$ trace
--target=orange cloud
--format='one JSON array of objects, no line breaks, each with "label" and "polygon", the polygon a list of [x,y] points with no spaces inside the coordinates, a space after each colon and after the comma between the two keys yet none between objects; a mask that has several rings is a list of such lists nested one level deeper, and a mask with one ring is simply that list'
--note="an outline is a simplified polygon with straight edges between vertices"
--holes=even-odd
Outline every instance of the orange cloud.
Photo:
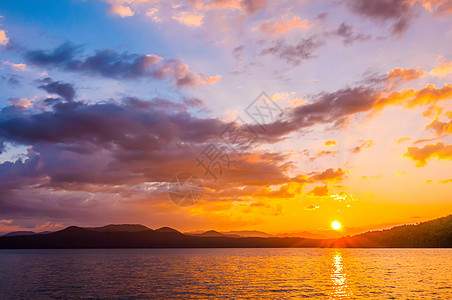
[{"label": "orange cloud", "polygon": [[[425,9],[429,12],[433,12],[440,15],[448,13],[452,13],[452,2],[449,0],[418,0],[418,2],[422,4]],[[417,2],[412,2],[413,4]]]},{"label": "orange cloud", "polygon": [[338,150],[328,151],[323,150],[317,153],[316,154],[317,157],[321,157],[325,156],[334,155],[338,153]]},{"label": "orange cloud", "polygon": [[445,77],[452,73],[452,61],[448,61],[441,56],[440,55],[441,62],[437,65],[430,71],[430,75],[438,77]]},{"label": "orange cloud", "polygon": [[5,46],[4,45],[8,44],[9,40],[9,39],[6,35],[6,34],[5,30],[0,30],[0,45],[1,45]]},{"label": "orange cloud", "polygon": [[401,68],[396,68],[392,70],[391,70],[387,73],[388,75],[387,79],[388,83],[388,89],[392,89],[395,86],[403,82],[406,82],[416,80],[425,76],[425,73],[422,68],[412,69],[414,68],[399,69]]},{"label": "orange cloud", "polygon": [[21,108],[25,109],[33,105],[34,101],[34,99],[18,98],[13,98],[9,99],[9,102],[15,107]]},{"label": "orange cloud", "polygon": [[112,14],[116,14],[123,18],[129,17],[134,15],[134,13],[131,9],[131,8],[127,6],[118,5],[114,5],[109,8],[108,12]]},{"label": "orange cloud", "polygon": [[322,186],[318,186],[314,187],[314,189],[309,193],[312,194],[318,197],[327,196],[329,192],[328,186],[326,185]]},{"label": "orange cloud", "polygon": [[204,0],[193,0],[194,3],[196,8],[199,9],[209,10],[212,9],[230,9],[241,10],[242,8],[241,4],[242,0],[222,0],[212,1],[212,3],[208,5],[205,5]]},{"label": "orange cloud", "polygon": [[358,153],[364,148],[368,148],[374,145],[373,141],[371,140],[369,140],[364,142],[360,145],[355,147],[352,151],[354,153]]},{"label": "orange cloud", "polygon": [[150,18],[156,23],[162,23],[162,19],[158,16],[157,17],[157,13],[160,11],[156,8],[152,8],[148,10],[145,15]]},{"label": "orange cloud", "polygon": [[298,17],[293,17],[292,19],[288,20],[282,20],[277,22],[267,21],[266,21],[259,26],[258,29],[263,32],[272,35],[281,35],[286,33],[293,29],[298,28],[308,28],[309,26],[308,21],[306,20],[302,20]]},{"label": "orange cloud", "polygon": [[12,69],[16,71],[26,71],[27,69],[27,68],[26,64],[22,63],[16,64],[8,61],[4,61],[3,64],[10,66],[11,68]]},{"label": "orange cloud", "polygon": [[428,160],[435,157],[439,160],[452,160],[452,145],[446,145],[441,142],[439,142],[434,145],[427,145],[423,148],[413,147],[409,147],[404,155],[416,162],[416,167],[422,167],[426,165]]},{"label": "orange cloud", "polygon": [[307,206],[309,207],[305,207],[305,210],[315,210],[321,208],[319,206],[311,205]]},{"label": "orange cloud", "polygon": [[202,74],[197,74],[190,72],[188,64],[178,63],[173,61],[173,62],[162,65],[158,70],[158,77],[165,77],[170,76],[175,78],[177,85],[182,86],[195,86],[199,84],[214,84],[223,77],[221,75],[211,76],[206,76]]},{"label": "orange cloud", "polygon": [[321,151],[316,153],[315,156],[309,158],[310,161],[313,161],[319,158],[327,156],[334,156],[340,152],[337,150],[323,150]]},{"label": "orange cloud", "polygon": [[452,121],[446,122],[442,122],[437,119],[435,119],[429,124],[424,128],[429,129],[433,129],[436,133],[437,135],[441,135],[445,133],[452,133]]},{"label": "orange cloud", "polygon": [[410,138],[408,137],[404,137],[400,138],[397,142],[397,144],[399,144],[410,140]]},{"label": "orange cloud", "polygon": [[411,89],[404,89],[399,92],[394,92],[390,93],[387,97],[382,97],[375,103],[374,108],[378,109],[388,105],[402,105],[406,107],[412,107],[425,105],[430,104],[435,104],[436,102],[448,99],[452,97],[452,84],[446,83],[442,88],[438,88],[433,84],[429,84],[424,88],[419,90]]},{"label": "orange cloud", "polygon": [[346,173],[346,172],[339,168],[336,170],[329,168],[323,172],[310,177],[309,180],[312,182],[318,181],[333,182],[337,182],[343,179]]},{"label": "orange cloud", "polygon": [[223,77],[220,75],[216,75],[218,76],[212,76],[201,78],[200,79],[200,83],[205,84],[213,84],[215,83]]},{"label": "orange cloud", "polygon": [[195,14],[187,12],[181,12],[174,16],[173,15],[173,19],[186,26],[191,27],[199,27],[203,24],[204,18],[205,17],[201,14]]}]

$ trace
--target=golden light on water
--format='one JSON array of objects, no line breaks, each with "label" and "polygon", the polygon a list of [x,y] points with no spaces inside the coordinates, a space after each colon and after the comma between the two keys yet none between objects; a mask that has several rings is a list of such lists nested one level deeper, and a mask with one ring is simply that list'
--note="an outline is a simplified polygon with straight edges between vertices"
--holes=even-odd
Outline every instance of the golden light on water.
[{"label": "golden light on water", "polygon": [[347,299],[352,298],[353,294],[349,286],[348,287],[346,268],[344,262],[342,250],[336,250],[332,257],[331,276],[331,281],[332,291],[330,294],[330,299]]},{"label": "golden light on water", "polygon": [[341,228],[341,224],[337,221],[334,221],[331,225],[334,230],[339,230]]}]

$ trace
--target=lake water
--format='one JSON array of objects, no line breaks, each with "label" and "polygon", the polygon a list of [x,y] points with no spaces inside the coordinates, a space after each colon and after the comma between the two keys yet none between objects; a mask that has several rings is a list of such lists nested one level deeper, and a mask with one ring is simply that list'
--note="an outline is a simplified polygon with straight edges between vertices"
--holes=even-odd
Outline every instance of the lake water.
[{"label": "lake water", "polygon": [[0,299],[28,299],[32,298],[47,299],[59,298],[90,299],[102,298],[117,299],[184,299],[191,298],[256,299],[260,298],[273,299],[303,298],[330,299],[364,298],[379,299],[452,299],[452,249],[122,249],[100,250],[0,250]]}]

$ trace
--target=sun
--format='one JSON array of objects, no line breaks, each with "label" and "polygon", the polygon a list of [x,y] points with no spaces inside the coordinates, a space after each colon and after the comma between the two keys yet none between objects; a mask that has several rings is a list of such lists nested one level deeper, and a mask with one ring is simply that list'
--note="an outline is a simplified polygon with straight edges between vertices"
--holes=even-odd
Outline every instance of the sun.
[{"label": "sun", "polygon": [[331,224],[331,225],[334,230],[339,230],[341,228],[341,224],[339,222],[335,221]]}]

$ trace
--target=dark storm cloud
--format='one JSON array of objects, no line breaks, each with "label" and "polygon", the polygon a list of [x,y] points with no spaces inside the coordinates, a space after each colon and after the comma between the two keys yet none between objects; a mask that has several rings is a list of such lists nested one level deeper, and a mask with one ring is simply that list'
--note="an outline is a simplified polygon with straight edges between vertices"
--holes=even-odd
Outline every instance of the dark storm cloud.
[{"label": "dark storm cloud", "polygon": [[413,15],[410,1],[404,0],[368,0],[364,1],[360,0],[346,0],[347,4],[353,12],[361,16],[380,22],[392,21],[391,30],[393,34],[399,35],[405,32],[408,28],[412,20]]},{"label": "dark storm cloud", "polygon": [[[278,140],[281,136],[286,135],[294,131],[309,127],[318,124],[327,124],[331,123],[334,127],[339,126],[345,122],[348,117],[358,113],[370,111],[378,101],[378,92],[374,89],[365,85],[352,88],[347,88],[329,93],[321,93],[315,96],[313,102],[292,108],[283,114],[284,118],[264,126],[264,132],[261,137],[269,141]],[[258,131],[260,126],[255,126],[254,130]]]},{"label": "dark storm cloud", "polygon": [[265,0],[243,0],[241,4],[242,4],[242,6],[246,11],[246,12],[250,14],[254,14],[263,9],[264,8],[267,1]]},{"label": "dark storm cloud", "polygon": [[[200,119],[189,114],[185,105],[158,98],[148,101],[128,97],[121,104],[112,102],[93,104],[78,102],[58,102],[49,110],[33,112],[19,107],[9,106],[0,111],[0,141],[16,144],[30,145],[26,159],[11,163],[0,164],[0,175],[16,174],[13,178],[19,182],[29,183],[24,179],[25,175],[40,183],[43,177],[47,179],[46,184],[53,186],[62,186],[66,189],[76,188],[84,184],[136,184],[148,181],[166,181],[182,170],[192,171],[197,168],[194,157],[203,151],[207,142],[219,140],[219,135],[225,128],[227,124],[217,119]],[[275,165],[282,160],[277,154],[263,154],[260,159],[266,159],[266,163],[261,162],[247,161],[247,155],[236,162],[235,169],[238,173],[231,177],[238,181],[251,180],[246,178],[244,170],[252,170],[259,173],[252,181],[256,184],[278,178],[285,178],[282,167]],[[9,187],[16,187],[9,179],[2,182]],[[200,105],[199,100],[188,100]],[[11,169],[17,170],[15,174]]]},{"label": "dark storm cloud", "polygon": [[[34,215],[64,219],[76,217],[77,213],[88,215],[93,209],[122,200],[160,201],[166,197],[166,182],[181,171],[203,173],[195,159],[212,139],[214,142],[227,124],[217,119],[200,119],[189,114],[185,105],[158,98],[151,101],[129,98],[121,102],[110,102],[94,104],[79,102],[59,102],[41,112],[35,109],[11,106],[4,108],[0,113],[0,141],[29,146],[27,153],[14,162],[0,162],[0,216],[30,216]],[[217,184],[213,183],[210,190],[220,194],[224,188],[234,189],[238,185],[262,186],[274,182],[283,183],[292,180],[284,174],[287,164],[282,163],[284,157],[277,153],[250,153],[231,161],[231,173]],[[139,185],[152,183],[152,189],[146,190]],[[201,105],[200,100],[190,99],[185,102]],[[210,184],[208,179],[204,184]]]},{"label": "dark storm cloud", "polygon": [[[324,92],[311,96],[311,101],[305,104],[289,108],[282,114],[282,118],[271,123],[252,126],[253,130],[260,133],[260,140],[268,142],[277,142],[284,138],[285,135],[298,130],[302,130],[315,125],[322,124],[330,124],[330,129],[338,128],[355,116],[361,113],[368,113],[388,105],[403,105],[397,101],[398,93],[394,92],[390,94],[390,99],[386,94],[394,89],[404,83],[419,79],[426,75],[422,69],[416,69],[408,68],[404,69],[396,68],[384,74],[373,74],[357,84],[353,87],[348,87],[331,92]],[[451,92],[451,88],[447,83],[443,88],[437,89],[432,85],[418,91],[416,97],[409,102],[404,103],[412,106],[417,105],[422,105],[423,102],[422,97],[430,96],[432,101],[439,101],[448,97]]]},{"label": "dark storm cloud", "polygon": [[[89,105],[81,102],[58,103],[53,106],[53,112],[46,111],[29,114],[6,107],[0,113],[0,137],[18,143],[32,145],[39,142],[64,143],[78,142],[82,140],[104,145],[113,144],[119,145],[124,148],[133,148],[147,150],[159,149],[177,139],[201,142],[218,134],[223,123],[215,119],[197,119],[182,110],[181,105],[162,99],[158,99],[148,102],[133,98],[128,98],[123,104],[107,103],[101,103]],[[175,114],[164,114],[166,110],[175,111]]]},{"label": "dark storm cloud", "polygon": [[341,23],[335,33],[341,37],[343,38],[343,44],[348,45],[352,44],[357,41],[364,41],[370,39],[370,35],[366,35],[361,33],[358,34],[354,32],[353,27],[345,23]]},{"label": "dark storm cloud", "polygon": [[81,52],[81,48],[73,45],[69,43],[65,43],[51,51],[40,50],[30,51],[25,55],[28,62],[37,65],[44,66],[57,67],[65,70],[91,73],[96,74],[109,78],[136,78],[146,75],[147,67],[156,63],[159,61],[154,57],[148,57],[145,55],[139,55],[123,53],[118,53],[112,50],[107,49],[96,51],[93,55],[80,59],[78,57]]},{"label": "dark storm cloud", "polygon": [[46,78],[40,81],[43,84],[38,87],[46,91],[50,94],[55,94],[63,98],[68,101],[72,101],[74,99],[75,95],[75,90],[73,86],[73,85],[67,83],[63,83],[59,81],[54,81],[50,78]]},{"label": "dark storm cloud", "polygon": [[150,78],[162,80],[171,80],[178,86],[194,86],[198,84],[212,84],[217,80],[216,77],[210,77],[190,72],[187,65],[180,59],[174,59],[162,61],[163,58],[157,55],[144,55],[124,53],[119,53],[111,49],[96,50],[93,55],[84,56],[81,47],[73,45],[69,43],[65,43],[53,50],[41,50],[27,51],[25,57],[28,63],[40,66],[51,67],[66,71],[77,72],[101,76],[101,77],[117,79],[129,79]]}]

